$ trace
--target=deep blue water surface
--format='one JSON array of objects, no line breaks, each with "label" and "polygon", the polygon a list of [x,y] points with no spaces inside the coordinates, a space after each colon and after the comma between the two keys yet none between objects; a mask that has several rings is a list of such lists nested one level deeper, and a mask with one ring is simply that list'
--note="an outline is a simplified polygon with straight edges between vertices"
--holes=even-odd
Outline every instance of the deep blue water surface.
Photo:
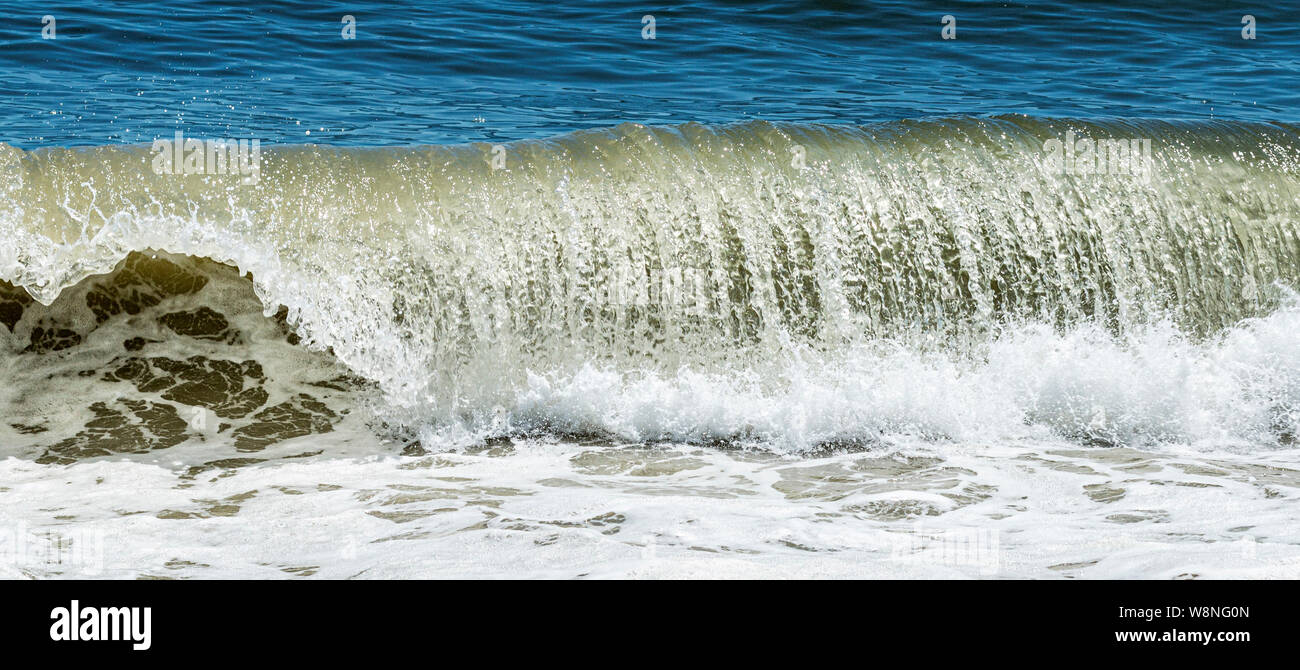
[{"label": "deep blue water surface", "polygon": [[[260,138],[265,142],[381,145],[515,140],[631,121],[652,124],[746,120],[851,123],[934,116],[1012,113],[1073,118],[1126,117],[1296,121],[1300,104],[1300,3],[1270,3],[1271,8],[1208,3],[1129,3],[1125,10],[1099,3],[742,2],[455,2],[436,0],[402,7],[365,0],[342,2],[36,2],[0,2],[0,141],[23,147],[148,142],[181,129],[191,136]],[[942,40],[942,16],[955,16],[957,40]],[[1244,13],[1256,17],[1256,40],[1242,39]],[[356,17],[355,39],[342,39],[343,16]],[[55,39],[42,39],[43,16],[55,17]],[[643,39],[645,15],[654,16],[655,40]]]}]

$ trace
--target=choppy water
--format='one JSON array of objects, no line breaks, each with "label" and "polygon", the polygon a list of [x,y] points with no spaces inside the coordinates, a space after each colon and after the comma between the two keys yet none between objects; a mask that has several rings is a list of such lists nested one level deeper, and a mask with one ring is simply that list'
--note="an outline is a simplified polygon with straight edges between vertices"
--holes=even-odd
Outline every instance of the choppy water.
[{"label": "choppy water", "polygon": [[[575,129],[601,129],[629,121],[662,125],[743,121],[853,124],[937,115],[1019,113],[1052,117],[1220,118],[1255,121],[1293,120],[1300,96],[1293,88],[1300,27],[1285,7],[1235,8],[1215,2],[1128,2],[1120,9],[1103,3],[867,2],[808,1],[647,3],[618,0],[540,5],[534,2],[411,3],[407,8],[366,0],[336,4],[301,1],[215,3],[183,0],[172,2],[66,2],[40,6],[0,1],[6,20],[0,28],[4,107],[0,112],[5,141],[22,147],[146,143],[180,128],[195,137],[257,137],[269,142],[381,145],[436,144],[545,138]],[[1242,15],[1256,17],[1256,40],[1242,40]],[[55,17],[56,40],[39,39],[44,15]],[[940,39],[945,14],[956,19],[957,40]],[[356,18],[354,41],[341,39],[345,14]],[[646,15],[655,18],[654,40],[643,38]]]},{"label": "choppy water", "polygon": [[[782,2],[758,8],[702,2],[666,12],[523,7],[348,11],[357,18],[357,40],[340,39],[337,11],[288,6],[266,10],[108,5],[57,10],[57,39],[6,26],[0,169],[0,491],[5,576],[217,577],[250,576],[1300,576],[1295,508],[1300,422],[1300,135],[1291,120],[1296,30],[1260,14],[1257,41],[1242,40],[1239,14],[1069,8],[1055,13],[971,4],[937,11]],[[172,174],[152,141],[185,138],[260,138],[248,171],[197,160],[198,174]],[[958,16],[958,40],[940,40],[942,14]],[[656,16],[656,39],[641,39],[645,13]],[[1078,138],[1108,147],[1087,155]]]}]

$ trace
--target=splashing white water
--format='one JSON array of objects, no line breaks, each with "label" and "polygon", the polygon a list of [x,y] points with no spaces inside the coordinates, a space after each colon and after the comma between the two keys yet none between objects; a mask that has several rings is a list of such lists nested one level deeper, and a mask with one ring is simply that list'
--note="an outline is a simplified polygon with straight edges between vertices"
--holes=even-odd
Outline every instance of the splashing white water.
[{"label": "splashing white water", "polygon": [[[0,274],[47,302],[89,273],[108,271],[130,251],[155,249],[230,262],[250,273],[268,315],[282,305],[299,334],[384,390],[380,421],[412,436],[485,435],[500,427],[601,432],[652,439],[773,440],[793,449],[833,441],[864,442],[897,433],[952,439],[975,432],[1009,437],[1021,423],[1108,444],[1192,439],[1205,426],[1224,439],[1255,439],[1289,431],[1287,395],[1262,400],[1279,381],[1228,379],[1174,332],[1194,341],[1277,307],[1275,284],[1292,285],[1300,271],[1296,133],[1284,124],[1053,121],[1008,117],[834,127],[749,124],[655,128],[633,125],[507,146],[507,169],[494,169],[482,146],[340,149],[305,146],[266,149],[258,185],[242,186],[216,175],[153,175],[145,148],[22,151],[0,147],[0,231],[15,244],[0,251]],[[1150,175],[1063,174],[1046,163],[1043,142],[1063,134],[1150,139],[1153,151]],[[1144,348],[1159,330],[1193,373],[1214,375],[1213,390],[1156,392],[1149,379],[1183,385],[1155,350]],[[1006,323],[1046,323],[1104,363],[1050,356],[1051,338]],[[1253,385],[1259,415],[1220,424],[1232,396]],[[1002,330],[986,364],[953,353]],[[1125,359],[1153,369],[1131,379],[1120,369]],[[1012,379],[1015,357],[1038,360]],[[1090,322],[1119,337],[1108,344]],[[790,163],[795,146],[807,161]]]},{"label": "splashing white water", "polygon": [[1043,324],[1012,327],[973,354],[927,353],[888,342],[861,344],[830,354],[793,348],[784,359],[727,372],[684,369],[668,376],[652,371],[630,373],[591,364],[567,375],[533,373],[509,405],[497,405],[488,420],[423,433],[423,444],[433,449],[469,445],[494,436],[543,431],[609,437],[618,441],[717,442],[770,446],[793,453],[826,446],[876,446],[902,438],[961,443],[1056,438],[1110,446],[1192,445],[1215,449],[1289,445],[1300,428],[1300,347],[1293,337],[1300,327],[1300,307],[1294,297],[1267,317],[1248,320],[1208,341],[1191,340],[1170,322],[1158,322],[1119,338],[1099,327],[1081,325],[1062,334]]}]

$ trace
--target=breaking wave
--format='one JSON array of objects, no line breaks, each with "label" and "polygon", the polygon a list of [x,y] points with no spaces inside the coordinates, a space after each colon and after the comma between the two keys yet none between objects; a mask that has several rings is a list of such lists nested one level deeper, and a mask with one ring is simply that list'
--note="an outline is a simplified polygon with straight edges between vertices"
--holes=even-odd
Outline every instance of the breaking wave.
[{"label": "breaking wave", "polygon": [[[430,448],[458,447],[517,432],[593,436],[614,440],[757,444],[790,451],[911,439],[971,442],[1059,437],[1095,445],[1174,443],[1250,449],[1291,443],[1300,425],[1300,307],[1291,293],[1300,271],[1300,138],[1289,124],[1045,120],[1017,117],[892,122],[862,127],[748,123],[716,127],[631,125],[509,144],[394,148],[264,147],[256,184],[232,175],[155,175],[148,146],[0,151],[0,363],[8,373],[0,438],[56,461],[205,440],[250,453],[361,423],[377,434]],[[1141,174],[1061,168],[1043,145],[1068,138],[1149,140],[1150,160]]]}]

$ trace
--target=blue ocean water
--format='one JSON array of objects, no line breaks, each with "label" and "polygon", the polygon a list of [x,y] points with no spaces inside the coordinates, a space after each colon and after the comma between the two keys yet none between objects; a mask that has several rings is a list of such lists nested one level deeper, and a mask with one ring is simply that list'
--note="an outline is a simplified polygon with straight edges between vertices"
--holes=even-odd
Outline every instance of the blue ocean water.
[{"label": "blue ocean water", "polygon": [[[917,117],[1022,113],[1033,116],[1080,118],[1123,117],[1292,121],[1300,98],[1295,82],[1300,70],[1300,7],[1240,8],[1213,2],[1138,2],[1121,9],[1101,3],[711,1],[676,3],[616,0],[601,2],[427,2],[398,6],[366,0],[343,2],[144,2],[85,0],[74,2],[0,2],[0,141],[22,148],[147,142],[180,129],[193,136],[256,137],[264,142],[351,145],[434,144],[538,138],[626,122],[651,124],[716,123],[751,120],[852,124]],[[1255,40],[1242,39],[1245,14],[1255,17]],[[942,39],[946,14],[955,19],[956,39]],[[355,39],[344,39],[345,15],[355,18]],[[53,16],[53,39],[43,39],[44,16]]]}]

